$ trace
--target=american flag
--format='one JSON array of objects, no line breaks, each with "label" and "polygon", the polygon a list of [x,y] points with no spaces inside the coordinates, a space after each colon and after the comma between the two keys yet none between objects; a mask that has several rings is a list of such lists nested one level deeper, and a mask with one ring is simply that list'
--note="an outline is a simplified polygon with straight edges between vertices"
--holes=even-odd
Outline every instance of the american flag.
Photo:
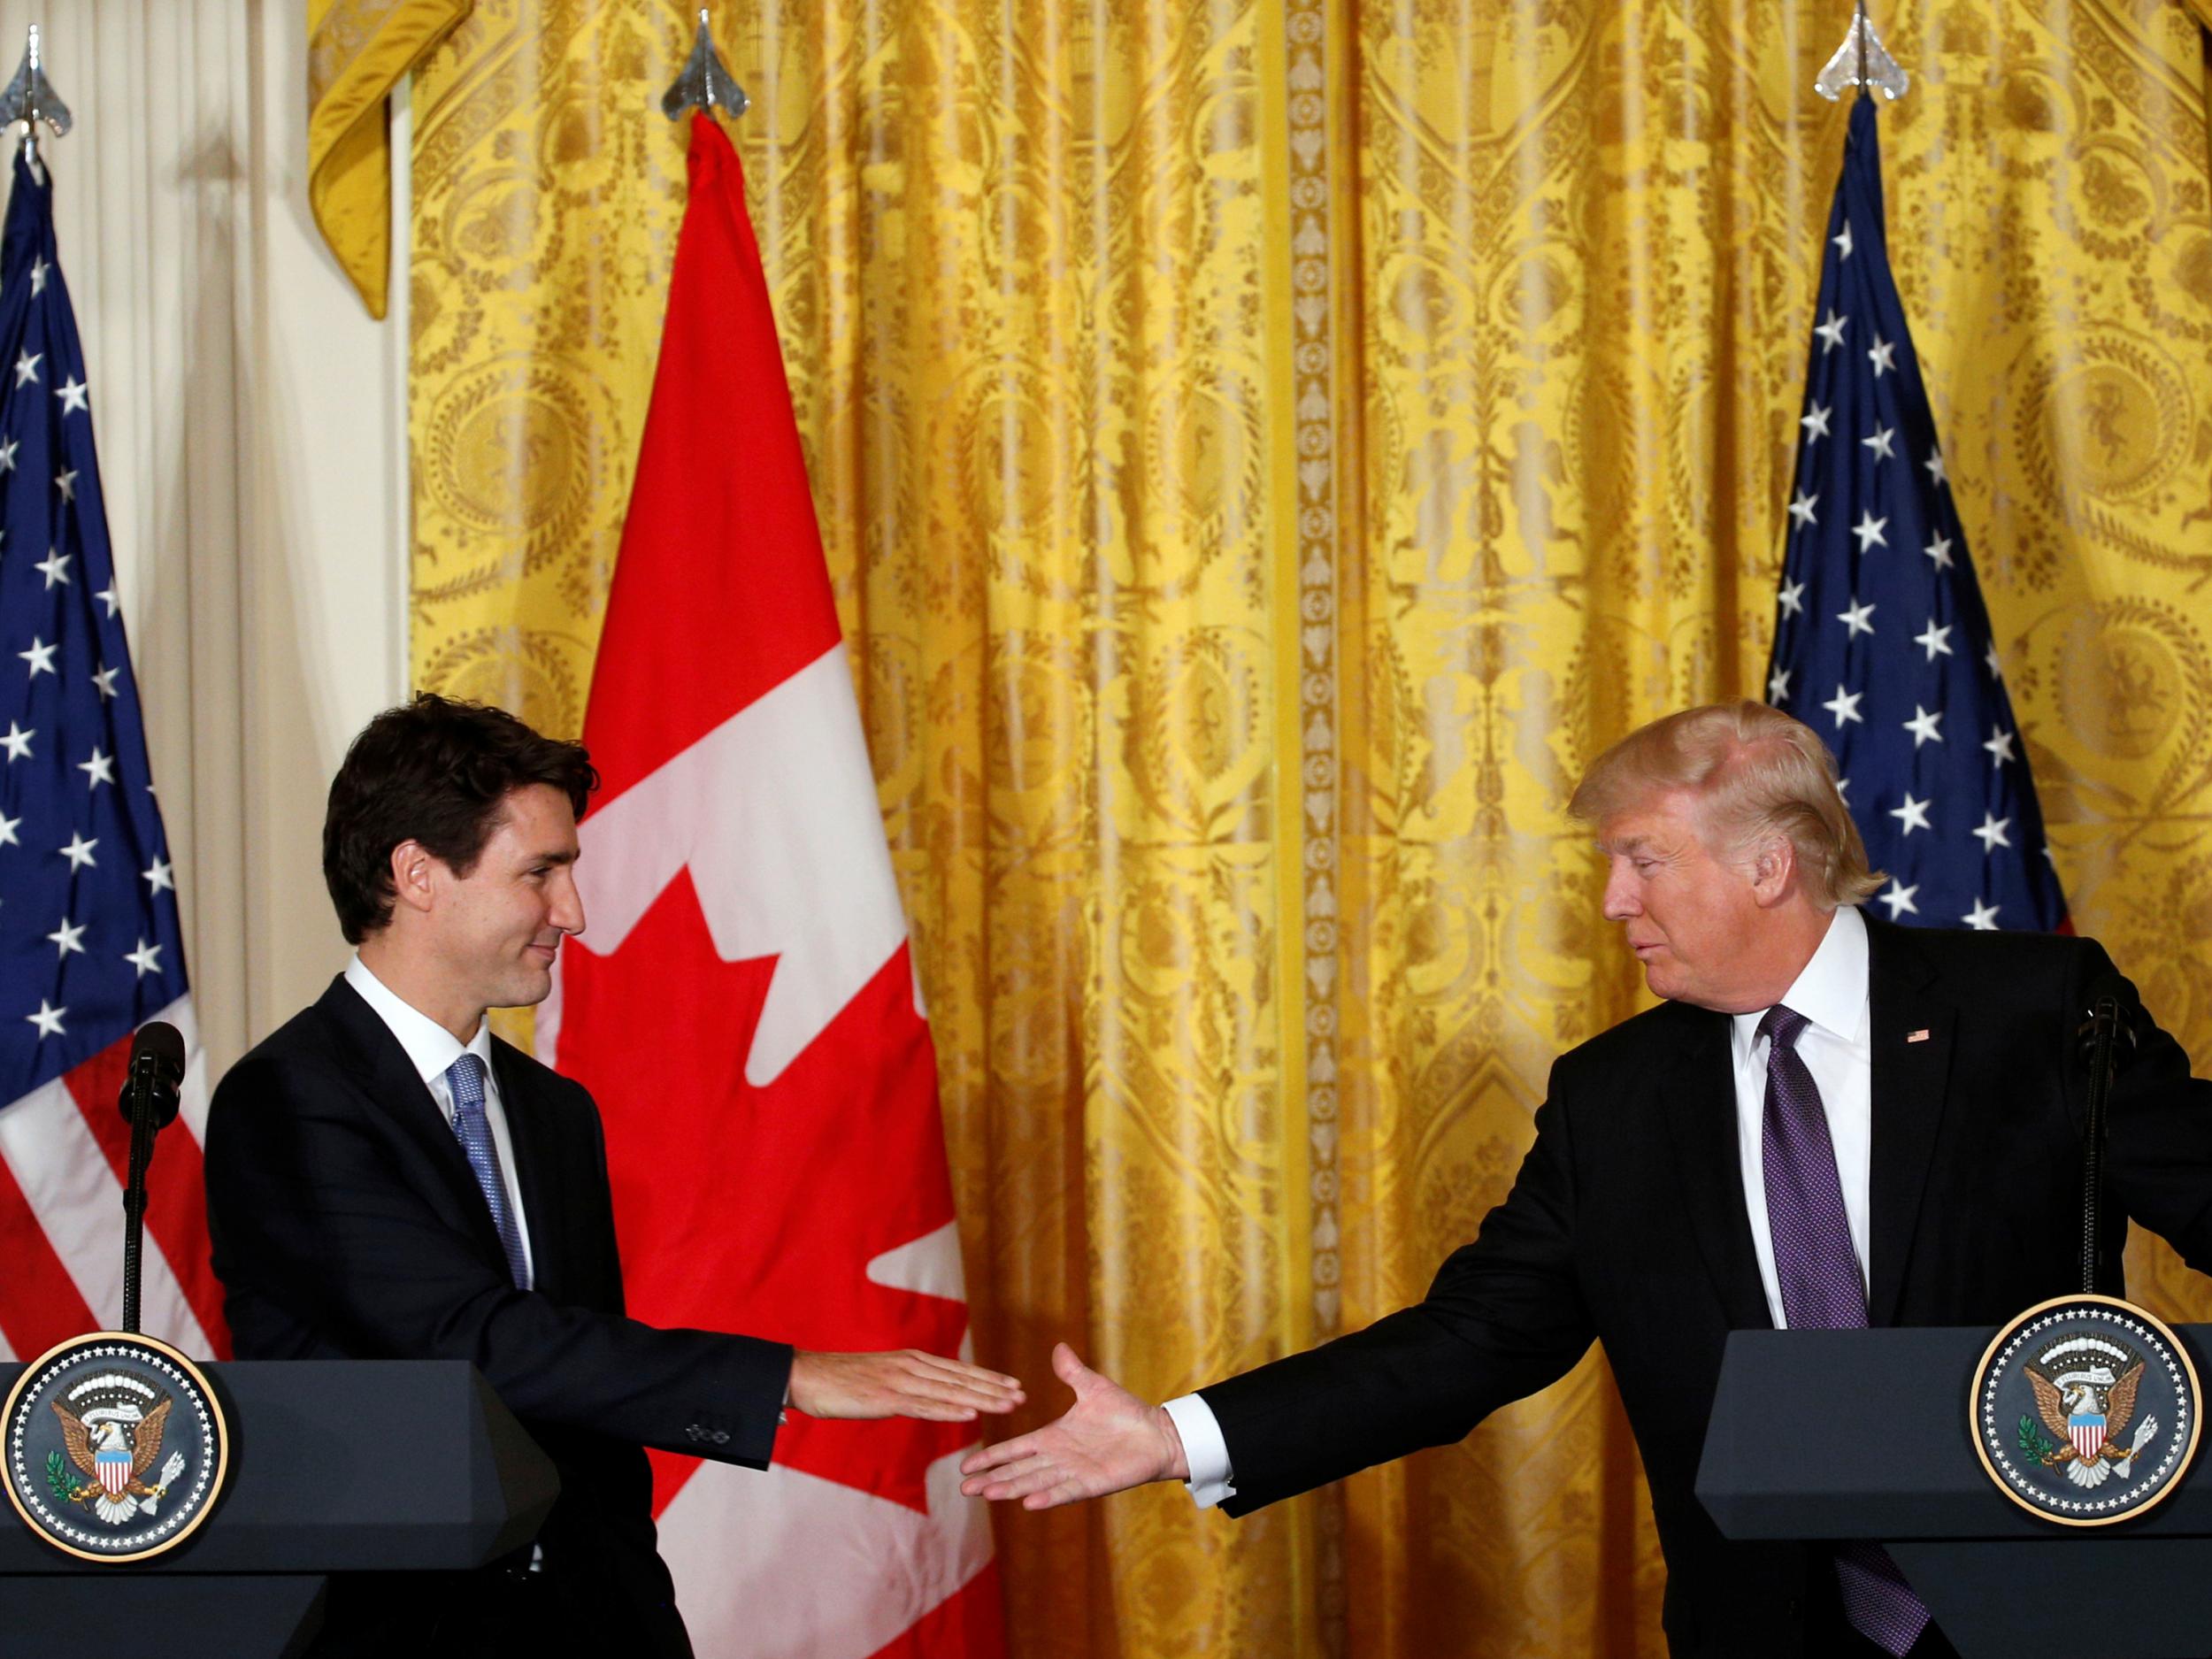
[{"label": "american flag", "polygon": [[2041,814],[1899,296],[1887,261],[1874,101],[1862,95],[1853,109],[1819,283],[1767,698],[1812,726],[1835,752],[1847,798],[1874,865],[1891,878],[1870,903],[1901,924],[2055,931],[2066,926],[2066,905],[2048,855]]},{"label": "american flag", "polygon": [[153,788],[99,484],[85,364],[57,252],[50,177],[18,155],[0,246],[0,1356],[30,1359],[68,1336],[118,1325],[122,1310],[123,1189],[129,1136],[115,1106],[134,1030],[156,1017],[179,1026],[191,1056],[180,1126],[163,1135],[152,1169],[142,1277],[142,1328],[201,1356],[227,1348],[219,1288],[209,1264],[199,1165],[206,1087],[187,982],[174,874]]}]

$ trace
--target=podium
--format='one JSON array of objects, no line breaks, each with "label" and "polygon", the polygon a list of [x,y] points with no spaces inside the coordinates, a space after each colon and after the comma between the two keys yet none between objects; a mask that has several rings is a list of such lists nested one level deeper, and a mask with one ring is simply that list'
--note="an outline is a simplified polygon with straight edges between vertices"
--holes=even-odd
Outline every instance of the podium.
[{"label": "podium", "polygon": [[[298,1654],[320,1629],[326,1580],[332,1572],[468,1571],[517,1549],[535,1535],[559,1492],[554,1467],[473,1367],[462,1362],[306,1362],[217,1363],[204,1367],[231,1424],[232,1476],[205,1524],[174,1550],[132,1566],[79,1562],[51,1548],[0,1505],[0,1659],[60,1651],[158,1652],[167,1659],[257,1659]],[[12,1385],[22,1366],[0,1364],[0,1395]]]},{"label": "podium", "polygon": [[[2212,1650],[2212,1449],[2207,1446],[2177,1489],[2142,1516],[2099,1529],[2074,1529],[2032,1517],[2001,1492],[1981,1467],[1969,1430],[1969,1390],[1992,1327],[1734,1332],[1729,1336],[1695,1490],[1724,1536],[1740,1540],[1880,1540],[1963,1659],[2200,1659]],[[2188,1325],[2177,1332],[2203,1376],[2212,1325]]]}]

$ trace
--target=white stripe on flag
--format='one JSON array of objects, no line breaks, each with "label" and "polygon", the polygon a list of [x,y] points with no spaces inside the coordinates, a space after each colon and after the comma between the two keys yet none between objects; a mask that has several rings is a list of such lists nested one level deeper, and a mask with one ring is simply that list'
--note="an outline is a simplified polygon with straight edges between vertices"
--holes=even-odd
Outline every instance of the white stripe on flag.
[{"label": "white stripe on flag", "polygon": [[[55,1079],[0,1110],[0,1160],[5,1160],[55,1252],[103,1328],[116,1328],[123,1313],[123,1189],[64,1081]],[[142,1326],[147,1333],[169,1340],[196,1357],[211,1354],[208,1340],[150,1228],[142,1250]]]},{"label": "white stripe on flag", "polygon": [[6,1339],[4,1332],[0,1332],[0,1363],[11,1362],[18,1358]]},{"label": "white stripe on flag", "polygon": [[867,1659],[965,1586],[993,1558],[990,1522],[982,1502],[960,1496],[958,1464],[971,1447],[933,1461],[925,1478],[930,1512],[926,1517],[898,1502],[775,1463],[764,1473],[711,1462],[700,1465],[659,1517],[659,1548],[675,1580],[679,1604],[698,1651],[727,1659]]}]

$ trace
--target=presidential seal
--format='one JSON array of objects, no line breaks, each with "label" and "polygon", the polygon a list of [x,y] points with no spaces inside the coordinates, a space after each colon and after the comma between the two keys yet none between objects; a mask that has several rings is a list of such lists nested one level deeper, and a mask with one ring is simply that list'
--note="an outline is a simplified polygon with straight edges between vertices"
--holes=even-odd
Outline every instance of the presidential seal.
[{"label": "presidential seal", "polygon": [[43,1540],[71,1555],[98,1562],[138,1562],[173,1548],[194,1532],[211,1510],[228,1473],[228,1433],[221,1409],[201,1371],[186,1356],[161,1341],[132,1333],[98,1333],[65,1341],[27,1366],[5,1400],[1,1445],[8,1500],[25,1523]]},{"label": "presidential seal", "polygon": [[2200,1423],[2198,1379],[2188,1353],[2170,1329],[2139,1307],[2114,1298],[2082,1294],[2038,1304],[2000,1330],[1977,1367],[1970,1400],[1971,1432],[1981,1463],[2002,1492],[2025,1509],[2062,1525],[2097,1527],[2140,1515],[2178,1486],[2196,1450]]}]

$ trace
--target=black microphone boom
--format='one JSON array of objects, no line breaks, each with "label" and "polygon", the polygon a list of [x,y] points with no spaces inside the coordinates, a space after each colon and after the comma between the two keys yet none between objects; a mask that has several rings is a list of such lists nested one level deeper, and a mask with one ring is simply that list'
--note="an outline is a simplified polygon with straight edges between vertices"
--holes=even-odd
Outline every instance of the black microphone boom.
[{"label": "black microphone boom", "polygon": [[182,1035],[173,1025],[152,1020],[141,1028],[134,1037],[126,1079],[119,1095],[118,1107],[131,1129],[130,1154],[124,1197],[126,1221],[123,1331],[139,1332],[143,1222],[146,1202],[146,1178],[157,1133],[178,1116],[181,1084],[187,1070],[187,1053]]}]

